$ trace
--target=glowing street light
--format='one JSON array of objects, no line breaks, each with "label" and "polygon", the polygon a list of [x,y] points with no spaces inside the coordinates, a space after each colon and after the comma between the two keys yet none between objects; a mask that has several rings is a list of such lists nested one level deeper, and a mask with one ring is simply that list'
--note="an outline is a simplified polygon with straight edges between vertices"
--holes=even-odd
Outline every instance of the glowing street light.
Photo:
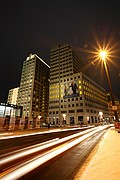
[{"label": "glowing street light", "polygon": [[103,112],[99,112],[100,117],[104,116],[103,115]]},{"label": "glowing street light", "polygon": [[[110,93],[112,102],[112,106],[115,106],[115,104],[113,92],[111,83],[109,74],[107,65],[106,60],[108,59],[108,55],[107,51],[103,50],[100,50],[99,53],[99,58],[103,61],[104,65],[107,78],[110,90]],[[116,121],[118,121],[118,119],[117,110],[114,110],[114,113]]]},{"label": "glowing street light", "polygon": [[39,115],[38,114],[39,124],[40,122],[40,128],[41,126],[41,117],[43,116]]},{"label": "glowing street light", "polygon": [[63,123],[65,123],[66,119],[66,114],[62,114],[63,116]]},{"label": "glowing street light", "polygon": [[100,122],[103,122],[103,112],[99,112],[100,120]]},{"label": "glowing street light", "polygon": [[63,114],[63,118],[65,119],[66,115],[67,114]]},{"label": "glowing street light", "polygon": [[100,56],[103,61],[105,61],[107,56],[107,52],[105,51],[100,51]]},{"label": "glowing street light", "polygon": [[39,115],[38,117],[40,121],[41,117],[41,116]]}]

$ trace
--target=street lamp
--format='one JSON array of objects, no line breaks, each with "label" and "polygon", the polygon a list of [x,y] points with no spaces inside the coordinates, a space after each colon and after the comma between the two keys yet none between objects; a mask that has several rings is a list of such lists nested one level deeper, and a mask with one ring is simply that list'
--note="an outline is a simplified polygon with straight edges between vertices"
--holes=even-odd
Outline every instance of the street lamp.
[{"label": "street lamp", "polygon": [[63,122],[65,125],[66,119],[66,114],[62,114],[63,116]]},{"label": "street lamp", "polygon": [[100,123],[104,122],[103,121],[103,112],[99,112],[100,119]]},{"label": "street lamp", "polygon": [[39,114],[38,118],[40,121],[41,116]]},{"label": "street lamp", "polygon": [[41,117],[43,116],[39,115],[38,114],[38,118],[40,123],[40,128],[41,126]]},{"label": "street lamp", "polygon": [[[113,92],[111,83],[108,69],[107,63],[106,62],[108,53],[107,55],[107,51],[103,50],[102,49],[99,53],[99,56],[101,60],[102,60],[104,65],[107,78],[109,87],[110,89],[110,93],[112,102],[112,106],[115,106],[115,104]],[[118,121],[118,119],[117,110],[114,110],[115,120]]]}]

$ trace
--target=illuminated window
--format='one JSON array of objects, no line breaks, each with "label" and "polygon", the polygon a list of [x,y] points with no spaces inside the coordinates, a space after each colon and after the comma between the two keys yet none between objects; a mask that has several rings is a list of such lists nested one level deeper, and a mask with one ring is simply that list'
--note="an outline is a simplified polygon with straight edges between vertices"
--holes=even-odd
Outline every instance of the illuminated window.
[{"label": "illuminated window", "polygon": [[82,94],[82,91],[80,91],[80,94]]}]

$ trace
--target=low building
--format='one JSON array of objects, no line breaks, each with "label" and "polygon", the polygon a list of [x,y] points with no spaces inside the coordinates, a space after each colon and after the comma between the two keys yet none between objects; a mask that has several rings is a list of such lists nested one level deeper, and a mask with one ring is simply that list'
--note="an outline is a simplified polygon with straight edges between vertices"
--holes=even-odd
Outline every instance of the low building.
[{"label": "low building", "polygon": [[6,129],[4,130],[13,129],[19,129],[20,119],[22,116],[22,106],[13,105],[13,104],[0,103],[0,129]]},{"label": "low building", "polygon": [[106,91],[100,86],[95,82],[87,76],[81,72],[82,73],[77,73],[65,78],[61,78],[59,83],[53,84],[50,85],[49,109],[49,119],[52,124],[72,124],[70,125],[77,124],[97,124],[101,122],[108,122],[109,120],[109,114],[107,102],[107,98]]},{"label": "low building", "polygon": [[7,103],[9,104],[13,104],[16,105],[17,104],[17,100],[19,87],[11,89],[10,88],[8,95]]},{"label": "low building", "polygon": [[118,121],[120,121],[120,100],[115,96],[114,95],[114,100],[115,104],[116,105],[112,106],[112,101],[111,97],[110,92],[107,92],[108,103],[108,107],[110,119],[110,122],[113,122],[115,119],[114,111],[118,111],[117,112]]}]

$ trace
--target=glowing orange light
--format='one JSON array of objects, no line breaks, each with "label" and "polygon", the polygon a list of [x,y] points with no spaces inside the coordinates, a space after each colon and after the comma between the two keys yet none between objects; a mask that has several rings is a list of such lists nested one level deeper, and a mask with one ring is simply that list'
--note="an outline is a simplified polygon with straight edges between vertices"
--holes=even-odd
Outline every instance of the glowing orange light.
[{"label": "glowing orange light", "polygon": [[105,51],[101,51],[100,54],[100,58],[103,60],[105,60],[107,56],[107,52]]}]

